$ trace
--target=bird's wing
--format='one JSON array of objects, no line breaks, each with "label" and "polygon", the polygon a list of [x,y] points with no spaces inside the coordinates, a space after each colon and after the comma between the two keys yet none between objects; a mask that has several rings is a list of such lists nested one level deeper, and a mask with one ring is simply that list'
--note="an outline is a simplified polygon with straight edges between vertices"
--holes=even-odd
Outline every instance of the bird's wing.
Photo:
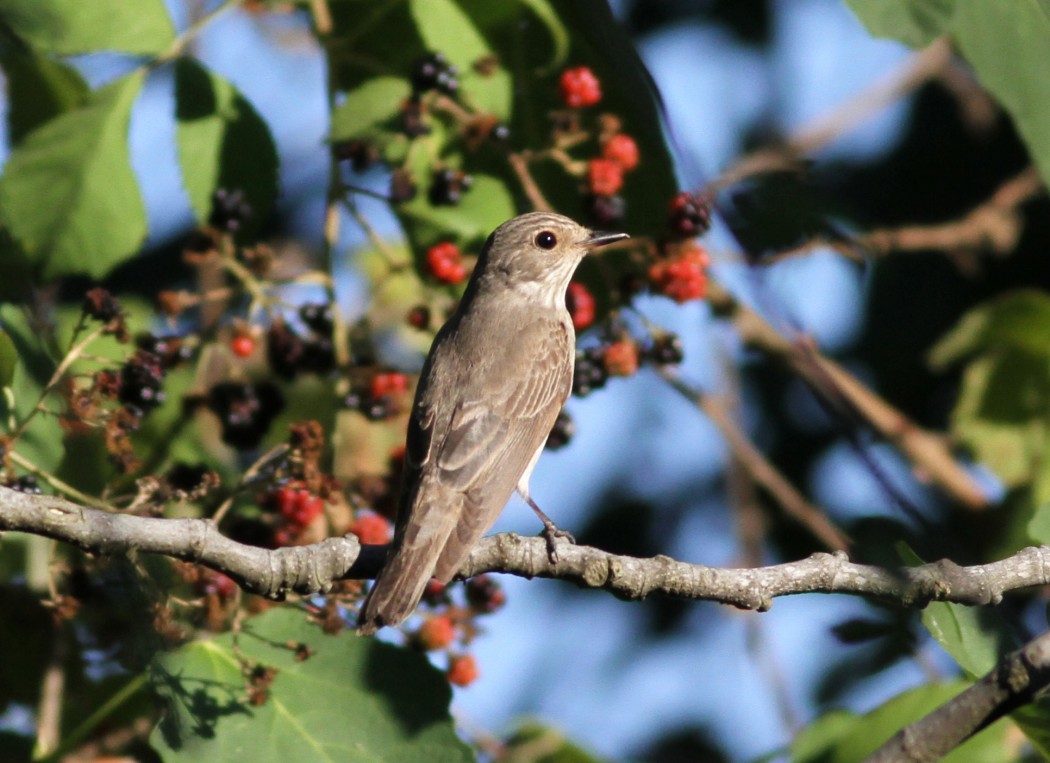
[{"label": "bird's wing", "polygon": [[431,467],[436,481],[464,496],[463,510],[439,559],[435,574],[441,580],[452,576],[479,538],[495,522],[532,458],[545,441],[571,389],[571,367],[566,360],[571,357],[572,340],[563,324],[552,321],[545,325],[546,331],[522,331],[527,345],[514,347],[515,359],[506,362],[504,375],[487,379],[474,396],[464,396],[455,409],[439,446],[435,448],[435,462]]}]

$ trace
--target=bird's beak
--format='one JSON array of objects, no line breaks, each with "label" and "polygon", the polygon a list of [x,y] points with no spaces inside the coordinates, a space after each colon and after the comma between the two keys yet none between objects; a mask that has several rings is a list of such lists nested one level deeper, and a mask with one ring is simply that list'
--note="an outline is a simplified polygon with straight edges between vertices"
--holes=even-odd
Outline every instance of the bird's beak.
[{"label": "bird's beak", "polygon": [[625,233],[592,231],[585,244],[589,249],[593,249],[607,245],[614,242],[629,238],[629,235]]}]

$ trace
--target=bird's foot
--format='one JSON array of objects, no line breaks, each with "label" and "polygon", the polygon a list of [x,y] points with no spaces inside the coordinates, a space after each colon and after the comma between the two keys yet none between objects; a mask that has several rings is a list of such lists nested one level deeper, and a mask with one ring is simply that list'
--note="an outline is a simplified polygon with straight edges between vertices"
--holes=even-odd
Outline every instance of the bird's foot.
[{"label": "bird's foot", "polygon": [[527,502],[544,525],[544,529],[540,534],[546,541],[548,556],[551,563],[558,562],[557,543],[559,539],[564,540],[575,546],[576,541],[573,535],[567,531],[560,529],[538,506],[531,498],[526,498]]}]

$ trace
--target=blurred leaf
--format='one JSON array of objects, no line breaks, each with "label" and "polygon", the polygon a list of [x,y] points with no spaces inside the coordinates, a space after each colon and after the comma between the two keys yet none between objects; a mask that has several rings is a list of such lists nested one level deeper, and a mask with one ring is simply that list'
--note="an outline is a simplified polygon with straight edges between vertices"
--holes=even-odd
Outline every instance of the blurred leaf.
[{"label": "blurred leaf", "polygon": [[41,603],[39,597],[28,590],[23,584],[0,585],[0,609],[4,614],[6,625],[0,629],[0,646],[6,655],[17,655],[17,659],[0,659],[0,713],[4,712],[12,702],[36,707],[40,695],[42,676],[53,655],[54,624],[50,612]]},{"label": "blurred leaf", "polygon": [[536,722],[524,723],[507,741],[504,750],[504,756],[499,759],[504,763],[600,763],[601,759],[567,739],[561,732]]},{"label": "blurred leaf", "polygon": [[[798,734],[791,744],[791,760],[795,763],[858,763],[884,743],[903,727],[920,719],[953,698],[970,685],[966,682],[955,682],[924,685],[900,694],[869,713],[858,715],[842,710],[832,711],[817,719]],[[1019,758],[1011,753],[1017,748],[1011,741],[1014,726],[1008,719],[1002,719],[974,736],[941,759],[950,763],[1005,763]]]},{"label": "blurred leaf", "polygon": [[[311,759],[358,761],[387,760],[472,761],[472,751],[457,738],[447,709],[452,694],[445,679],[420,654],[346,632],[339,636],[328,636],[307,621],[305,612],[280,607],[247,621],[234,647],[233,634],[195,641],[163,659],[157,688],[165,697],[169,711],[149,740],[165,761],[229,760],[277,761],[302,760],[306,749]],[[241,667],[244,658],[277,671],[266,701],[255,707],[244,701],[245,679]],[[307,644],[314,654],[300,663],[287,644]]]},{"label": "blurred leaf", "polygon": [[347,94],[346,100],[334,110],[331,119],[330,140],[336,141],[354,138],[373,138],[380,134],[387,138],[391,137],[389,126],[381,131],[380,126],[397,118],[403,104],[411,92],[411,87],[407,79],[400,77],[384,76],[367,80]]},{"label": "blurred leaf", "polygon": [[243,191],[252,209],[250,229],[257,228],[272,208],[277,189],[278,161],[275,145],[268,126],[244,96],[229,82],[189,57],[181,57],[175,64],[175,83],[178,156],[184,184],[198,222],[207,223],[211,211],[214,193],[218,188]]},{"label": "blurred leaf", "polygon": [[1034,703],[1022,707],[1012,712],[1010,717],[1015,721],[1035,748],[1044,759],[1050,760],[1050,698],[1043,697]]},{"label": "blurred leaf", "polygon": [[18,353],[13,341],[9,335],[0,328],[0,389],[11,385],[18,360]]},{"label": "blurred leaf", "polygon": [[476,109],[495,115],[505,121],[510,115],[512,97],[510,76],[497,56],[495,65],[482,76],[474,68],[475,64],[493,57],[494,53],[472,20],[454,0],[409,0],[410,9],[419,34],[428,50],[443,53],[448,60],[458,68],[461,87],[471,105]]},{"label": "blurred leaf", "polygon": [[872,35],[896,39],[912,47],[923,47],[945,32],[950,22],[956,0],[846,0],[847,5],[854,11]]},{"label": "blurred leaf", "polygon": [[1008,293],[983,303],[967,312],[948,333],[943,336],[931,350],[929,358],[930,365],[936,370],[940,370],[971,355],[989,351],[1016,350],[1045,358],[1050,357],[1050,295],[1034,289],[1026,289]]},{"label": "blurred leaf", "polygon": [[146,236],[147,226],[144,206],[130,162],[127,139],[130,110],[144,80],[145,71],[140,68],[94,93],[85,106],[60,115],[33,132],[10,156],[0,183],[0,216],[45,280],[79,272],[100,278],[113,267],[134,255]]},{"label": "blurred leaf", "polygon": [[999,102],[1011,116],[1045,182],[1050,181],[1050,79],[1044,76],[1046,62],[1050,59],[1050,6],[1043,0],[1018,0],[1014,2],[1000,2],[965,0],[848,0],[849,4],[874,35],[892,37],[910,45],[924,45],[943,32],[951,35],[957,49],[973,68],[982,84]]},{"label": "blurred leaf", "polygon": [[9,132],[12,145],[17,146],[31,131],[55,117],[82,105],[91,91],[76,69],[62,62],[32,51],[16,42],[0,43],[0,64],[3,68],[7,81],[9,108],[7,118]]},{"label": "blurred leaf", "polygon": [[139,0],[133,3],[121,0],[6,0],[0,7],[0,20],[34,47],[62,55],[114,51],[136,54],[161,53],[175,40],[175,31],[162,0]]}]

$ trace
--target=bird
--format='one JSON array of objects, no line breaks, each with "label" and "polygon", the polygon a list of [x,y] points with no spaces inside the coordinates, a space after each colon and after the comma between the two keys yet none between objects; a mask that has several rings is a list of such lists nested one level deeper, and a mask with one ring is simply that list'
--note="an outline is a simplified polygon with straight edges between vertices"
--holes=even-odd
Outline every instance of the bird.
[{"label": "bird", "polygon": [[386,561],[359,612],[358,634],[372,634],[382,627],[400,624],[414,612],[431,577],[447,584],[463,564],[475,544],[494,523],[516,489],[543,521],[551,555],[555,554],[554,537],[569,535],[558,529],[529,496],[529,479],[558,415],[571,392],[575,358],[575,330],[564,299],[570,281],[582,258],[594,249],[627,238],[627,234],[594,231],[557,213],[538,211],[519,215],[498,226],[487,239],[456,310],[436,335],[421,372],[408,425],[405,460],[393,541]]}]

